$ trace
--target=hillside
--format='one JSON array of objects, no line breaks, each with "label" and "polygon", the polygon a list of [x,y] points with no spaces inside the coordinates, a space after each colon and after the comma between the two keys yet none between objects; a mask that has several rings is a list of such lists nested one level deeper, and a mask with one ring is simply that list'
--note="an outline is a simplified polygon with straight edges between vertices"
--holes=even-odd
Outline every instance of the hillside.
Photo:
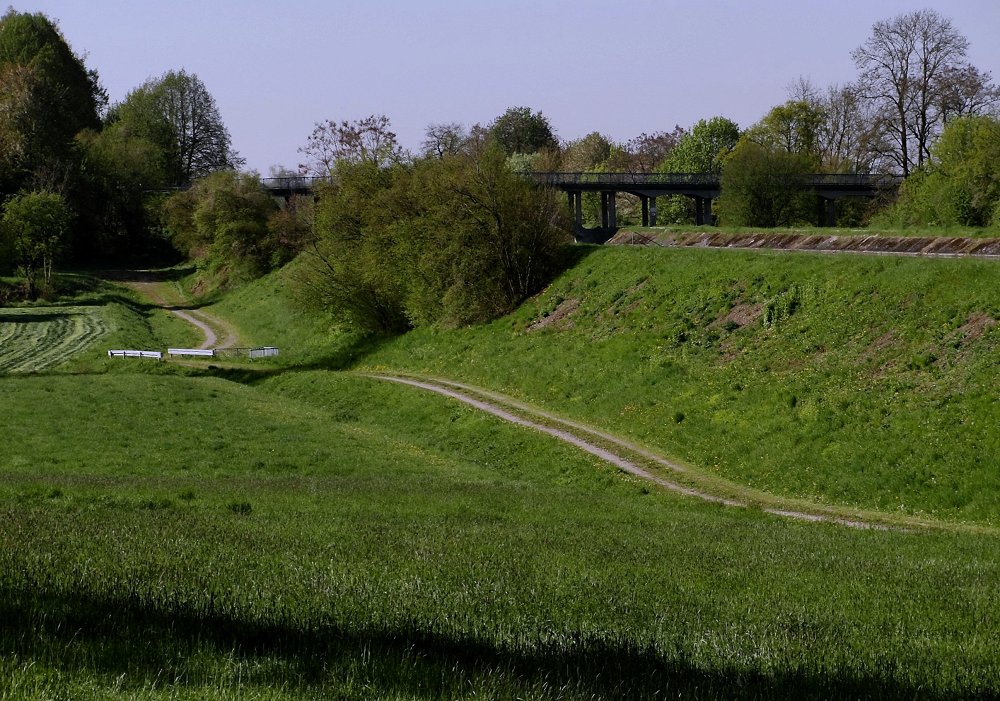
[{"label": "hillside", "polygon": [[579,260],[543,293],[509,317],[483,327],[448,331],[423,329],[392,340],[332,349],[325,362],[333,365],[407,371],[474,383],[631,437],[696,469],[765,491],[820,502],[997,525],[999,477],[991,458],[999,449],[997,387],[1000,265],[985,261],[607,247],[581,250]]}]

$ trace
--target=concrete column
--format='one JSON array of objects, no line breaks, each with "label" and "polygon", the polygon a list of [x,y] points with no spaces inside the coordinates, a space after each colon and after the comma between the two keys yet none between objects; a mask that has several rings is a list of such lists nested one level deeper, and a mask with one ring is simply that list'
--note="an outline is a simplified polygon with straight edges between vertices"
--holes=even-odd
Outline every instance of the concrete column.
[{"label": "concrete column", "polygon": [[831,198],[826,200],[826,226],[831,227],[835,227],[837,223],[837,204],[835,199]]},{"label": "concrete column", "polygon": [[704,218],[704,198],[699,196],[694,197],[695,202],[696,216],[696,225],[702,225],[705,223]]},{"label": "concrete column", "polygon": [[712,197],[706,197],[704,203],[704,212],[705,224],[710,226],[714,226],[714,216],[712,212]]},{"label": "concrete column", "polygon": [[577,191],[575,194],[575,204],[574,211],[575,223],[578,228],[582,227],[582,191]]},{"label": "concrete column", "polygon": [[608,228],[613,231],[617,229],[616,199],[616,192],[610,192],[608,197],[609,203],[609,219]]},{"label": "concrete column", "polygon": [[641,216],[642,226],[646,227],[649,226],[649,198],[644,195],[640,195],[641,207]]},{"label": "concrete column", "polygon": [[607,229],[609,224],[608,197],[608,193],[603,191],[600,193],[601,199],[601,229]]}]

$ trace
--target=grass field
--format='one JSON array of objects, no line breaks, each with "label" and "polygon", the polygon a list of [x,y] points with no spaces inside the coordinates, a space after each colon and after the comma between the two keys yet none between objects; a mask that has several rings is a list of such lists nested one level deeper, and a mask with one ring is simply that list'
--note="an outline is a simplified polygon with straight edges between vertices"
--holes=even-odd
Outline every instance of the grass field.
[{"label": "grass field", "polygon": [[445,376],[494,389],[635,438],[703,472],[780,495],[815,501],[991,525],[1000,524],[1000,472],[991,456],[1000,453],[1000,402],[996,377],[1000,364],[1000,267],[994,262],[725,251],[620,248],[595,249],[539,296],[511,316],[487,326],[455,331],[422,330],[368,349],[350,365]]},{"label": "grass field", "polygon": [[[4,422],[12,438],[0,447],[0,613],[2,617],[0,683],[10,698],[37,696],[152,698],[207,695],[249,698],[452,698],[476,695],[492,698],[648,698],[657,688],[702,698],[878,696],[884,698],[987,696],[999,685],[996,536],[949,533],[874,533],[786,520],[709,505],[649,489],[573,449],[436,397],[335,372],[286,372],[252,388],[212,378],[138,375],[7,377],[0,384],[13,409]],[[36,407],[55,398],[62,408],[40,426]]]},{"label": "grass field", "polygon": [[76,307],[60,307],[50,308],[29,308],[0,309],[0,372],[35,372],[59,365],[77,354],[108,333],[109,327],[100,308]]},{"label": "grass field", "polygon": [[[232,321],[250,341],[284,347],[275,363],[219,368],[112,363],[86,353],[57,375],[0,374],[4,410],[0,476],[0,698],[616,699],[621,698],[995,698],[1000,692],[1000,615],[995,453],[997,274],[988,264],[698,251],[583,249],[574,267],[516,314],[486,327],[455,331],[420,331],[392,341],[364,341],[286,308],[291,283],[279,274],[218,301],[209,310]],[[657,489],[549,437],[512,426],[447,399],[330,368],[400,369],[473,382],[640,440],[708,474],[794,497],[923,515],[937,527],[875,532],[804,522],[701,502]],[[165,344],[176,322],[143,306],[108,297],[112,339]]]}]

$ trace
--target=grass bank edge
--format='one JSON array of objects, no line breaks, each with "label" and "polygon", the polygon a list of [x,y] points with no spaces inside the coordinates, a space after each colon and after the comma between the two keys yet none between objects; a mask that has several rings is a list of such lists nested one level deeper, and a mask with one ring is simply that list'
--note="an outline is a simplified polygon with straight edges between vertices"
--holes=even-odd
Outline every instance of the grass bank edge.
[{"label": "grass bank edge", "polygon": [[622,456],[646,470],[680,486],[699,491],[712,498],[739,501],[739,505],[719,505],[767,512],[776,517],[809,520],[811,516],[824,523],[852,527],[916,531],[929,529],[999,536],[1000,529],[981,524],[925,518],[874,510],[819,503],[803,499],[780,496],[714,475],[663,453],[662,448],[653,448],[633,438],[617,437],[603,429],[511,397],[498,392],[439,376],[414,373],[381,366],[357,367],[349,373],[381,381],[391,378],[418,381],[465,394],[479,400],[494,403],[519,418],[554,429],[568,432],[599,447]]}]

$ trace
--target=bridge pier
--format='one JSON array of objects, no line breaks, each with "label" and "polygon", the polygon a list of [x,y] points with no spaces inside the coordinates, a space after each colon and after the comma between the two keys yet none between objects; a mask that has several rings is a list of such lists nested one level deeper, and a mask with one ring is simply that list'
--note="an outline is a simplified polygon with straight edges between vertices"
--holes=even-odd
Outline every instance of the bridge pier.
[{"label": "bridge pier", "polygon": [[824,213],[823,225],[827,227],[835,227],[837,224],[837,201],[833,198],[822,198]]},{"label": "bridge pier", "polygon": [[640,192],[639,196],[641,204],[642,220],[642,226],[647,227],[655,227],[657,224],[657,211],[656,202],[657,198],[655,195],[641,194]]},{"label": "bridge pier", "polygon": [[714,218],[712,212],[712,197],[692,196],[695,201],[696,217],[696,225],[714,225]]},{"label": "bridge pier", "polygon": [[602,219],[601,224],[603,230],[614,232],[617,228],[616,195],[616,191],[601,191],[601,215]]}]

